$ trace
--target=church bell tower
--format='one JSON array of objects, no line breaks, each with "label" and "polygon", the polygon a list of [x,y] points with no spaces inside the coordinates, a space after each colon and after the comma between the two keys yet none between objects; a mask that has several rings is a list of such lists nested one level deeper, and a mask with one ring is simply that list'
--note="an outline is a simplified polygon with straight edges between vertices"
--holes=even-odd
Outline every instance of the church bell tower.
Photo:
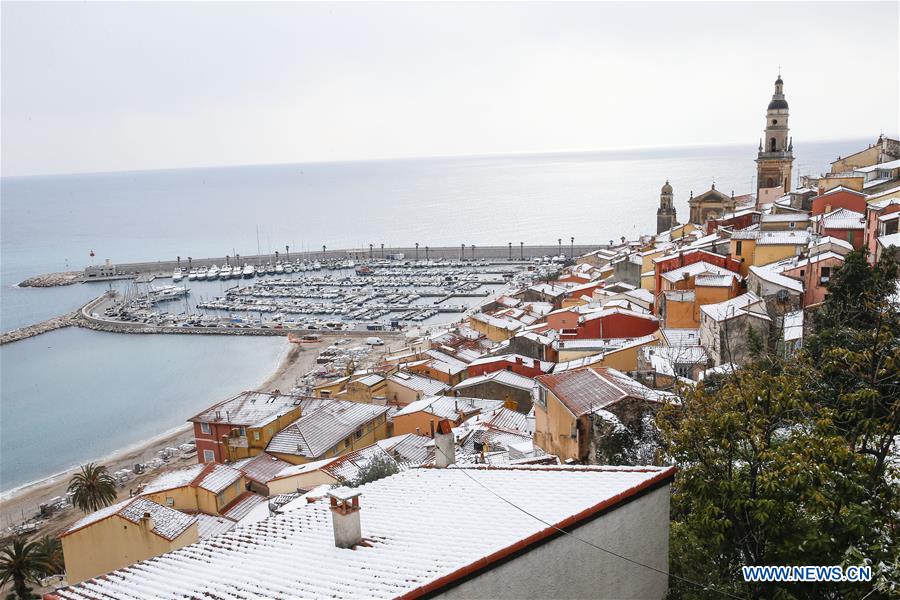
[{"label": "church bell tower", "polygon": [[775,82],[775,91],[767,108],[765,138],[760,141],[757,162],[757,203],[769,201],[790,191],[791,187],[793,156],[792,140],[789,136],[789,129],[788,125],[789,111],[783,90],[783,83],[780,74]]},{"label": "church bell tower", "polygon": [[668,230],[677,225],[676,216],[676,212],[674,205],[673,189],[668,180],[661,189],[660,200],[660,205],[657,212],[657,234],[661,233]]}]

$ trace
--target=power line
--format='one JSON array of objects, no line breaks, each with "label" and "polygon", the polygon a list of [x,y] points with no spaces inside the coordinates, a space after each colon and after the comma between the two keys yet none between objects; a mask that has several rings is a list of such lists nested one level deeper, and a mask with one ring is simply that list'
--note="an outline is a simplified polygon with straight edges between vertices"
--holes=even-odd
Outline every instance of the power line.
[{"label": "power line", "polygon": [[[591,547],[636,565],[679,580],[707,591],[711,591],[736,600],[745,600],[744,598],[713,588],[683,577],[640,562],[597,545],[557,526],[544,520],[502,496],[469,474],[465,468],[451,469],[460,472],[493,495],[522,513],[559,532],[569,536]],[[435,448],[443,454],[446,458],[451,459],[436,443]]]}]

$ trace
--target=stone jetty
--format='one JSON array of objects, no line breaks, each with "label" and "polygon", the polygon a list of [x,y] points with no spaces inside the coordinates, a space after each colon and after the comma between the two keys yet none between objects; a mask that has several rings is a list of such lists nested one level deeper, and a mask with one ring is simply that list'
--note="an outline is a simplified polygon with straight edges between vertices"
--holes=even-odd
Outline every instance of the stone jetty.
[{"label": "stone jetty", "polygon": [[80,310],[77,310],[70,313],[52,318],[42,322],[21,328],[5,333],[0,336],[0,345],[26,339],[44,333],[58,329],[71,326],[76,324],[79,318]]},{"label": "stone jetty", "polygon": [[21,287],[50,287],[70,285],[83,282],[85,273],[77,271],[71,271],[69,272],[60,272],[34,276],[23,281],[18,284]]}]

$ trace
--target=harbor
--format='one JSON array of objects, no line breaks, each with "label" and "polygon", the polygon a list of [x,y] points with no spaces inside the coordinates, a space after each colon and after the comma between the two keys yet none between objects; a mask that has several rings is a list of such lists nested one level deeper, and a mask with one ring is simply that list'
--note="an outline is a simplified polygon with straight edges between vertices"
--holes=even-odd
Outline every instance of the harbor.
[{"label": "harbor", "polygon": [[173,260],[162,260],[149,262],[115,263],[108,261],[90,265],[82,271],[69,271],[34,275],[19,282],[18,287],[51,287],[85,283],[103,283],[134,279],[138,283],[150,283],[158,279],[171,278],[176,273],[186,280],[221,280],[252,278],[262,275],[278,275],[317,270],[341,270],[348,263],[389,263],[400,269],[420,269],[434,262],[442,264],[484,262],[503,264],[548,261],[561,256],[577,256],[608,246],[605,242],[601,244],[575,244],[571,238],[567,240],[560,238],[556,244],[532,245],[511,242],[504,245],[468,245],[431,247],[424,245],[408,247],[387,247],[370,243],[367,248],[331,249],[323,246],[321,251],[291,252],[290,246],[285,246],[285,252],[278,251],[265,254],[247,255],[238,254],[207,258],[177,257]]}]

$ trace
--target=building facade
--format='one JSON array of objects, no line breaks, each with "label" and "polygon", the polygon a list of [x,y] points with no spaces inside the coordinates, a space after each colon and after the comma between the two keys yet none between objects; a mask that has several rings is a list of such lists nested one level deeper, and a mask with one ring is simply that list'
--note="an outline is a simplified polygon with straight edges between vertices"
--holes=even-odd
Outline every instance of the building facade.
[{"label": "building facade", "polygon": [[775,82],[775,91],[767,108],[765,138],[760,140],[757,160],[757,203],[762,202],[769,198],[773,199],[791,191],[792,166],[794,158],[792,152],[792,140],[789,136],[788,120],[789,116],[789,109],[783,90],[783,82],[780,75]]}]

